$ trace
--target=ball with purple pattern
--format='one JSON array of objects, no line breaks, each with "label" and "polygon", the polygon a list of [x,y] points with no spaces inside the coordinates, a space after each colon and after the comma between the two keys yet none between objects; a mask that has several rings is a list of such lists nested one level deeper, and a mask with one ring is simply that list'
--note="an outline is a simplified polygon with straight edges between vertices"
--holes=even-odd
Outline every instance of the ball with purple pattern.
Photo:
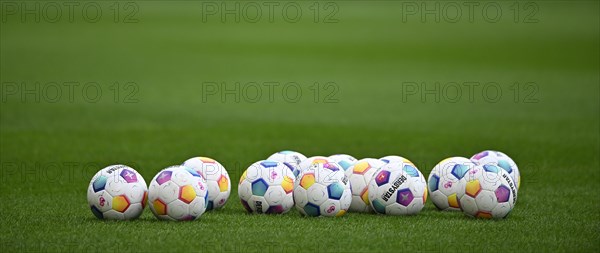
[{"label": "ball with purple pattern", "polygon": [[424,206],[427,198],[427,193],[426,182],[418,169],[412,163],[402,162],[389,163],[381,167],[375,174],[371,180],[368,187],[368,198],[373,209],[379,214],[400,215],[411,215],[419,213]]},{"label": "ball with purple pattern", "polygon": [[142,176],[134,169],[125,165],[113,165],[100,170],[91,180],[88,188],[87,197],[92,213],[98,218],[104,219],[129,220],[138,218],[145,207],[148,188]]}]

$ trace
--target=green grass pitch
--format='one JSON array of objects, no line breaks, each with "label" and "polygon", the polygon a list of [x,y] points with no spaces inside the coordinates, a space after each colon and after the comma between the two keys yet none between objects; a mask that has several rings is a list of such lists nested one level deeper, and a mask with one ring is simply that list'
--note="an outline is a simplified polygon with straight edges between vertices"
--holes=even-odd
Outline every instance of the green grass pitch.
[{"label": "green grass pitch", "polygon": [[[63,5],[61,19],[53,23],[52,7],[22,16],[21,5],[3,0],[0,28],[0,79],[2,86],[0,133],[0,245],[4,252],[25,251],[113,252],[117,251],[244,252],[510,252],[514,251],[597,252],[600,248],[600,149],[599,2],[591,1],[494,2],[503,10],[500,17],[481,15],[482,2],[470,23],[466,13],[455,23],[452,15],[444,12],[437,23],[433,14],[421,19],[420,3],[393,1],[339,1],[315,6],[313,1],[293,2],[303,10],[301,18],[280,15],[285,1],[276,6],[272,22],[265,12],[255,24],[252,13],[241,17],[239,24],[231,14],[222,22],[219,10],[197,1],[134,1],[129,5],[107,1],[96,2],[103,16],[81,16],[82,5],[76,7],[71,23]],[[237,195],[237,180],[248,165],[282,149],[296,150],[309,156],[347,153],[360,158],[397,154],[410,158],[427,177],[434,164],[448,156],[468,156],[485,149],[498,149],[512,156],[521,169],[522,181],[516,206],[507,219],[495,221],[469,219],[461,213],[438,212],[430,201],[417,216],[401,217],[350,213],[340,218],[304,218],[295,209],[284,215],[246,215]],[[135,167],[148,182],[161,169],[199,155],[217,158],[230,172],[233,191],[224,210],[207,213],[195,222],[160,222],[146,209],[139,220],[127,222],[100,221],[91,214],[86,199],[87,183],[99,168],[121,162]],[[206,2],[213,7],[221,8],[221,2]]]}]

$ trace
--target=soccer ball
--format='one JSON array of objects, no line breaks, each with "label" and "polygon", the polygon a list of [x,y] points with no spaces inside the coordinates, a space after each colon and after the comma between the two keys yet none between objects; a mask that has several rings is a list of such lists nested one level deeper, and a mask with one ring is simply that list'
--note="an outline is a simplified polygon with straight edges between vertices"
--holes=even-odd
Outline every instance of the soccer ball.
[{"label": "soccer ball", "polygon": [[88,203],[93,214],[100,219],[125,220],[135,219],[139,217],[145,207],[147,195],[147,186],[143,178],[137,171],[130,167],[123,165],[113,165],[102,169],[94,175],[88,187],[87,196]]},{"label": "soccer ball", "polygon": [[469,171],[476,166],[471,160],[463,157],[453,157],[442,160],[434,167],[429,175],[428,182],[428,187],[429,193],[434,204],[439,210],[450,210],[455,211],[460,210],[460,205],[459,200],[464,193],[466,181],[462,180]]},{"label": "soccer ball", "polygon": [[411,164],[403,162],[393,162],[383,166],[376,173],[369,183],[368,192],[369,200],[373,209],[379,214],[402,215],[411,215],[419,213],[424,206],[427,198],[427,194],[426,183],[418,169]]},{"label": "soccer ball", "polygon": [[302,154],[298,152],[286,150],[287,151],[281,151],[273,154],[266,159],[268,160],[282,162],[292,170],[294,175],[296,176],[300,173],[300,169],[299,166],[301,162],[307,159],[307,157]]},{"label": "soccer ball", "polygon": [[484,165],[489,164],[498,166],[505,170],[513,179],[516,183],[517,191],[519,188],[521,179],[519,170],[516,164],[510,157],[503,153],[498,151],[487,150],[474,155],[471,159],[474,163],[480,165]]},{"label": "soccer ball", "polygon": [[352,200],[349,211],[356,212],[372,212],[368,196],[368,185],[376,171],[385,164],[383,161],[371,158],[365,158],[358,161],[345,172],[346,177],[348,177],[351,186]]},{"label": "soccer ball", "polygon": [[328,157],[330,159],[334,161],[340,165],[343,169],[345,171],[357,162],[357,159],[349,155],[345,154],[335,154],[337,155],[332,155]]},{"label": "soccer ball", "polygon": [[293,199],[293,187],[296,178],[286,165],[277,161],[263,160],[252,164],[241,176],[238,188],[238,193],[242,204],[249,213],[265,213],[269,214],[274,213],[285,213],[289,211],[294,204]]},{"label": "soccer ball", "polygon": [[460,199],[460,206],[464,213],[471,217],[484,218],[505,218],[513,208],[517,199],[517,194],[516,185],[513,181],[512,177],[504,170],[498,166],[490,164],[479,165],[470,170],[462,180],[466,180],[466,184],[463,196]]},{"label": "soccer ball", "polygon": [[220,163],[213,159],[205,157],[195,157],[187,160],[183,163],[183,165],[196,171],[206,179],[208,190],[208,196],[207,211],[222,208],[226,203],[231,191],[231,185],[230,178],[227,171]]},{"label": "soccer ball", "polygon": [[319,164],[327,163],[332,162],[330,163],[335,163],[333,160],[327,157],[321,156],[314,156],[306,159],[302,162],[301,162],[299,166],[300,170],[300,173],[309,168],[314,164],[321,163]]},{"label": "soccer ball", "polygon": [[303,215],[310,216],[323,216],[327,217],[338,216],[343,216],[347,211],[352,201],[351,194],[350,185],[340,165],[334,162],[328,162],[324,163],[315,163],[301,173],[294,186],[294,198],[296,207]]},{"label": "soccer ball", "polygon": [[208,194],[208,189],[206,181],[200,173],[188,167],[175,165],[164,169],[157,174],[152,180],[150,184],[148,196],[150,208],[153,213],[158,219],[165,220],[194,220],[200,217],[206,210]]}]

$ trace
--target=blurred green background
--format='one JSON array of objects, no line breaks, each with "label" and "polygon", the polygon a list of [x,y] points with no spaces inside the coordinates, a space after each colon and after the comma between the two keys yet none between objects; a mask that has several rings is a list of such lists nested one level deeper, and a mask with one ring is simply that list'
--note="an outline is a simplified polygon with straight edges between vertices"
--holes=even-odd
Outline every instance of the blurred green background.
[{"label": "blurred green background", "polygon": [[[107,251],[330,251],[498,251],[503,250],[552,251],[597,251],[600,238],[599,154],[600,150],[599,2],[593,1],[478,2],[469,18],[468,2],[352,1],[291,1],[287,2],[237,1],[107,1],[85,2],[1,1],[0,46],[1,115],[0,122],[0,194],[1,244],[10,251]],[[359,158],[398,154],[413,160],[425,175],[444,157],[469,156],[486,148],[507,152],[520,166],[522,179],[519,201],[509,219],[495,222],[471,220],[458,213],[437,213],[431,203],[416,217],[391,217],[351,214],[339,219],[302,219],[296,211],[280,216],[245,215],[237,197],[237,179],[248,165],[283,149],[297,150],[308,156],[347,153]],[[86,203],[85,190],[93,174],[102,167],[117,163],[130,164],[149,180],[161,169],[199,155],[215,158],[225,165],[232,178],[232,194],[225,210],[205,214],[197,223],[157,223],[148,209],[137,222],[104,222],[94,219]],[[256,10],[261,10],[260,19],[255,23]]]}]

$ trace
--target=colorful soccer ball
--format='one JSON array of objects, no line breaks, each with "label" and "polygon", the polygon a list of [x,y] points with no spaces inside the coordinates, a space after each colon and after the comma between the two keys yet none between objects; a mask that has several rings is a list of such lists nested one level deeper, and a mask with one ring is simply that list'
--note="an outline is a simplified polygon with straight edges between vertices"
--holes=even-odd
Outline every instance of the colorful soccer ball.
[{"label": "colorful soccer ball", "polygon": [[165,220],[194,220],[200,217],[206,210],[208,194],[208,189],[206,181],[200,173],[188,167],[182,166],[172,166],[162,170],[152,179],[149,189],[148,197],[150,208],[153,213],[158,219]]},{"label": "colorful soccer ball", "polygon": [[337,155],[332,155],[327,158],[331,159],[340,165],[343,169],[345,171],[357,162],[357,159],[352,156],[345,154],[335,154]]},{"label": "colorful soccer ball", "polygon": [[147,185],[143,178],[137,171],[130,167],[123,165],[113,165],[102,169],[94,175],[88,187],[87,198],[92,212],[98,219],[126,220],[135,219],[139,217],[145,207],[147,195]]},{"label": "colorful soccer ball", "polygon": [[231,191],[231,185],[230,178],[226,169],[217,161],[213,159],[205,157],[196,157],[186,160],[183,164],[183,166],[189,167],[197,172],[205,178],[208,189],[208,196],[207,211],[222,208],[226,203]]},{"label": "colorful soccer ball", "polygon": [[490,164],[479,165],[470,170],[463,179],[466,183],[464,194],[460,199],[460,206],[464,213],[471,217],[484,218],[502,218],[506,217],[514,207],[517,199],[517,194],[516,185],[513,181],[512,177],[504,170],[498,166]]},{"label": "colorful soccer ball", "polygon": [[466,181],[462,180],[470,170],[476,166],[471,160],[463,157],[452,157],[443,160],[434,167],[429,175],[428,184],[429,193],[434,204],[439,210],[445,210],[460,211],[460,204],[459,200],[464,193]]},{"label": "colorful soccer ball", "polygon": [[293,172],[296,177],[300,172],[300,168],[299,166],[301,162],[307,159],[307,157],[300,153],[299,152],[286,150],[287,151],[282,151],[272,154],[269,158],[268,156],[267,160],[283,162],[282,163],[286,164]]},{"label": "colorful soccer ball", "polygon": [[294,204],[293,195],[293,189],[295,180],[295,176],[289,168],[282,163],[277,161],[263,160],[252,164],[241,176],[238,188],[238,193],[242,204],[249,213],[257,213],[278,214],[288,212]]},{"label": "colorful soccer ball", "polygon": [[521,180],[520,173],[518,168],[515,162],[508,156],[502,152],[490,150],[486,150],[472,156],[471,159],[473,162],[479,165],[484,165],[489,164],[498,166],[505,170],[513,179],[516,184],[517,190],[519,189]]},{"label": "colorful soccer ball", "polygon": [[372,179],[369,184],[369,200],[373,209],[379,214],[402,215],[411,215],[419,213],[424,206],[427,198],[427,194],[426,183],[418,169],[411,164],[403,162],[393,162],[385,165],[378,170]]},{"label": "colorful soccer ball", "polygon": [[368,196],[368,189],[369,183],[378,169],[385,165],[383,161],[371,158],[365,158],[358,161],[345,172],[346,177],[348,177],[351,186],[352,200],[349,211],[356,212],[372,212]]},{"label": "colorful soccer ball", "polygon": [[315,163],[300,174],[298,179],[295,184],[294,189],[294,198],[296,207],[303,215],[316,217],[321,216],[329,217],[336,216],[343,216],[347,211],[351,203],[351,195],[350,185],[340,165],[334,162]]}]

